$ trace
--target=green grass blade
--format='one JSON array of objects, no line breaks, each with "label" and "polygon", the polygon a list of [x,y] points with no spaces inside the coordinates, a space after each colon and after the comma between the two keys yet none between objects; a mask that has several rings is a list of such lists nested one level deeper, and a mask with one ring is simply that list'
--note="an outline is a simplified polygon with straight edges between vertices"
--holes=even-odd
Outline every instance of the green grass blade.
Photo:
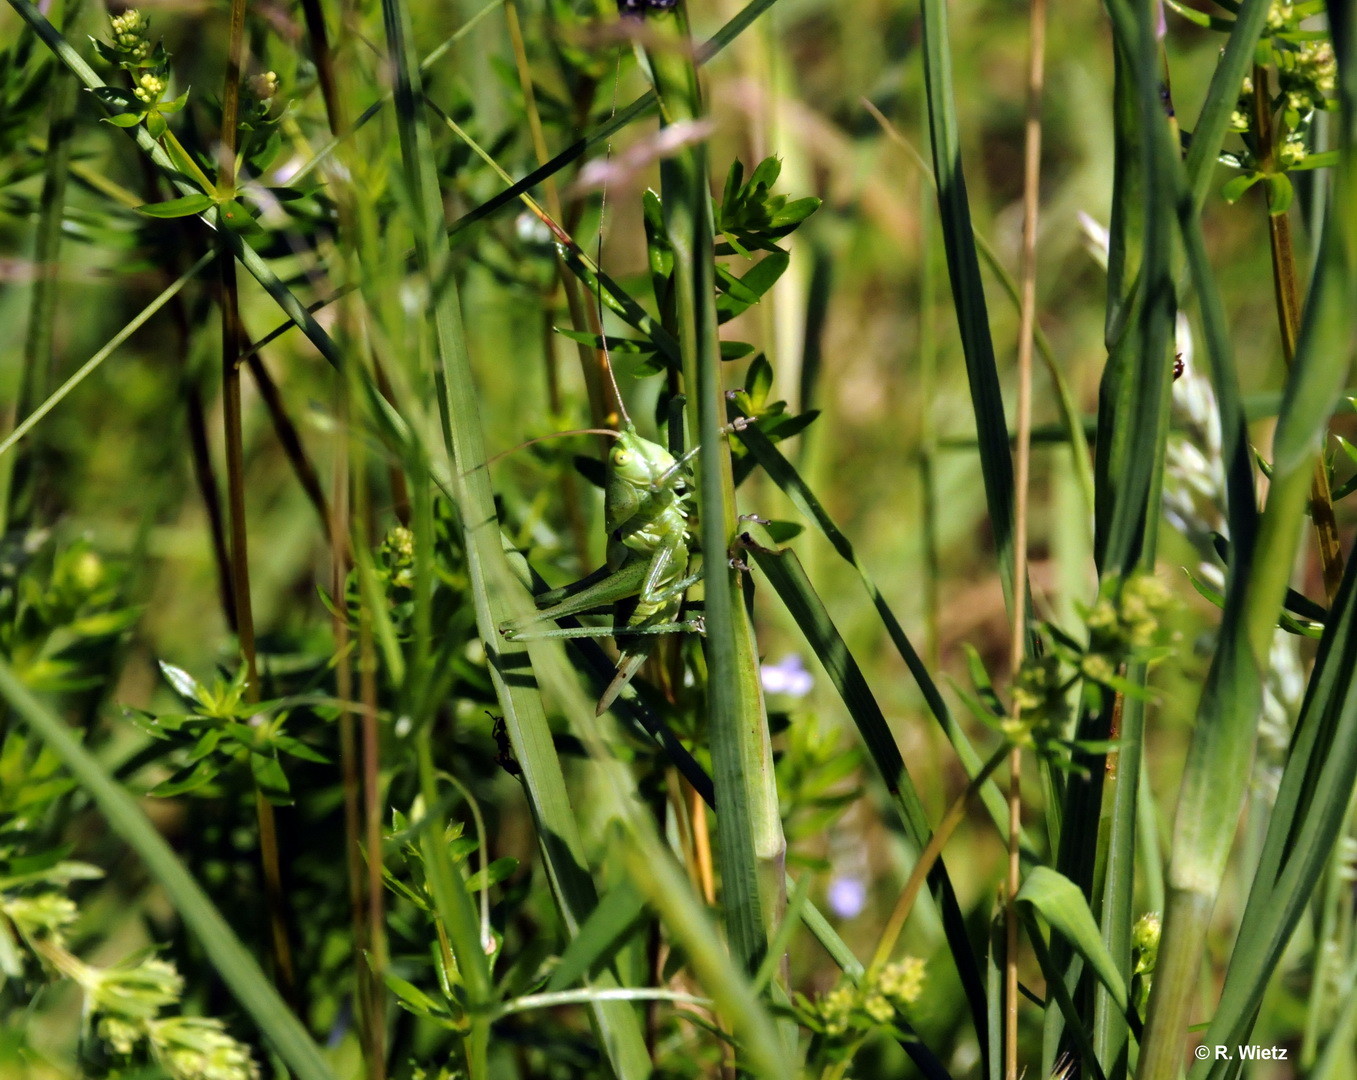
[{"label": "green grass blade", "polygon": [[986,496],[995,542],[998,568],[1008,607],[1013,603],[1013,467],[1006,436],[1007,428],[961,160],[961,148],[954,97],[947,10],[944,0],[921,0],[924,61],[931,147],[948,268],[967,369]]},{"label": "green grass blade", "polygon": [[[1209,1044],[1245,1041],[1264,993],[1297,924],[1320,883],[1345,826],[1357,772],[1357,570],[1350,559],[1340,593],[1329,618],[1278,791],[1259,862],[1215,1013],[1204,1040]],[[1217,1078],[1225,1074],[1212,1062],[1208,1074]]]},{"label": "green grass blade", "polygon": [[[690,427],[702,449],[696,470],[700,544],[703,552],[706,635],[708,732],[717,800],[717,858],[721,879],[724,921],[738,966],[752,973],[758,969],[781,917],[785,884],[785,849],[769,733],[760,680],[757,647],[739,573],[727,557],[737,530],[732,461],[724,433],[726,405],[716,307],[714,224],[707,146],[691,143],[660,165],[665,229],[673,250],[676,330],[682,356],[684,387],[689,396]],[[680,8],[679,39],[647,51],[662,109],[668,123],[695,121],[704,115],[696,68],[687,46],[688,30]]]},{"label": "green grass blade", "polygon": [[314,1041],[222,917],[218,910],[131,796],[77,739],[64,722],[21,684],[8,664],[0,659],[0,693],[31,731],[55,752],[101,812],[112,830],[134,850],[169,898],[187,928],[192,932],[242,1008],[252,1017],[273,1048],[301,1080],[333,1080],[333,1075]]},{"label": "green grass blade", "polygon": [[[1095,553],[1101,574],[1124,577],[1143,565],[1151,565],[1158,513],[1150,511],[1159,489],[1164,439],[1167,435],[1172,365],[1169,353],[1176,305],[1170,263],[1174,197],[1174,164],[1167,121],[1160,98],[1155,39],[1148,22],[1148,9],[1133,8],[1127,0],[1113,0],[1108,5],[1119,55],[1126,57],[1124,77],[1136,108],[1117,113],[1117,124],[1132,127],[1125,139],[1135,142],[1136,156],[1118,169],[1117,184],[1129,185],[1124,201],[1136,203],[1136,213],[1114,221],[1113,237],[1128,250],[1126,272],[1136,274],[1125,319],[1116,334],[1101,385],[1096,459],[1097,479]],[[1115,297],[1114,263],[1109,262],[1109,297]],[[1139,265],[1132,266],[1129,250],[1139,248]]]},{"label": "green grass blade", "polygon": [[[1313,283],[1307,299],[1295,361],[1289,374],[1274,443],[1273,474],[1253,553],[1231,554],[1220,642],[1202,698],[1180,790],[1170,863],[1163,939],[1149,1009],[1140,1080],[1169,1080],[1177,1075],[1207,927],[1236,830],[1256,734],[1254,725],[1260,700],[1258,665],[1268,652],[1299,541],[1314,461],[1333,406],[1345,382],[1354,344],[1350,317],[1353,289],[1350,224],[1337,212],[1326,221]],[[1349,205],[1344,195],[1351,191],[1353,103],[1357,100],[1357,73],[1346,63],[1340,65],[1343,117],[1336,207]],[[1339,57],[1352,58],[1345,42],[1338,41]],[[1241,993],[1249,992],[1249,977],[1241,976]]]}]

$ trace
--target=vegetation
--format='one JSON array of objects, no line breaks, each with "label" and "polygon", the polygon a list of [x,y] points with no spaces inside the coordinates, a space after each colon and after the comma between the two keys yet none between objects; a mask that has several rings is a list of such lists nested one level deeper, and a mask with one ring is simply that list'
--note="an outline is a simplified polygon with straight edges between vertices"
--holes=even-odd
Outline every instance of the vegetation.
[{"label": "vegetation", "polygon": [[1357,475],[1348,384],[1357,286],[1357,33],[1345,6],[1258,0],[1060,10],[858,0],[492,0],[100,9],[72,0],[11,0],[0,20],[0,318],[0,702],[0,1075],[198,1080],[974,1076],[1161,1080],[1357,1076],[1357,571],[1344,551]]}]

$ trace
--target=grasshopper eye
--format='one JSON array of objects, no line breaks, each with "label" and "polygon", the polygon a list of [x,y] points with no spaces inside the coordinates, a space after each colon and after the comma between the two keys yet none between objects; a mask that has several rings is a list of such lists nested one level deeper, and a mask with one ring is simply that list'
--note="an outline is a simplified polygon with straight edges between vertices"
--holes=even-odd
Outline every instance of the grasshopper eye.
[{"label": "grasshopper eye", "polygon": [[618,448],[613,451],[612,458],[613,464],[617,466],[625,466],[630,460],[631,455],[624,449]]}]

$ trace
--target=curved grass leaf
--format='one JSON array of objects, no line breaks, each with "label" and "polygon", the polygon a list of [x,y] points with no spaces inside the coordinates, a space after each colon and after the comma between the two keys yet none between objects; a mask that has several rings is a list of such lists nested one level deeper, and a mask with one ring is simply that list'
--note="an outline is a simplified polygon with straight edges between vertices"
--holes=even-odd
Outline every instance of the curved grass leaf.
[{"label": "curved grass leaf", "polygon": [[[1102,933],[1081,890],[1070,880],[1049,867],[1038,866],[1029,871],[1016,897],[1018,902],[1034,911],[1065,940],[1097,976],[1138,1036],[1139,1020],[1130,1006],[1126,983],[1103,939]],[[1058,978],[1052,987],[1058,995],[1066,992]]]},{"label": "curved grass leaf", "polygon": [[[1344,581],[1325,631],[1280,784],[1258,866],[1222,988],[1220,1000],[1204,1040],[1208,1045],[1245,1042],[1266,988],[1305,909],[1321,881],[1346,824],[1357,771],[1357,560],[1350,559]],[[1224,1077],[1221,1061],[1194,1069],[1194,1076]]]},{"label": "curved grass leaf", "polygon": [[[795,553],[789,549],[773,550],[752,544],[747,548],[796,622],[813,654],[820,660],[859,731],[914,844],[922,852],[932,836],[925,811],[894,738],[865,677],[811,585]],[[977,1036],[982,1037],[987,1028],[987,1010],[984,981],[968,937],[966,925],[943,861],[939,859],[929,874],[930,887],[940,908],[944,931],[968,1001]]]},{"label": "curved grass leaf", "polygon": [[[754,424],[736,434],[760,466],[808,520],[816,525],[840,557],[856,571],[893,643],[924,697],[926,704],[956,752],[969,776],[978,775],[982,761],[961,726],[955,722],[939,690],[878,587],[861,564],[851,543],[839,529],[796,469]],[[1001,834],[1006,830],[1007,810],[1003,795],[991,779],[982,788],[981,797]]]},{"label": "curved grass leaf", "polygon": [[948,269],[967,369],[986,496],[995,541],[998,569],[1008,607],[1013,605],[1013,473],[1004,410],[961,160],[960,139],[955,106],[946,3],[942,0],[921,0],[924,65],[931,148]]}]

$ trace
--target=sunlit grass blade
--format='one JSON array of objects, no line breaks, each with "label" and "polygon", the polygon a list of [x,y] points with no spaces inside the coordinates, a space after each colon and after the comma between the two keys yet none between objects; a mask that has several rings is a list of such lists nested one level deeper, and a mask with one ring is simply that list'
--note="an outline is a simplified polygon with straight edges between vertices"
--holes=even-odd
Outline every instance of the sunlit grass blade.
[{"label": "sunlit grass blade", "polygon": [[[784,838],[752,622],[744,600],[741,576],[727,555],[736,537],[736,511],[730,447],[725,437],[726,404],[716,306],[715,227],[706,144],[691,143],[661,163],[661,189],[665,230],[674,255],[675,328],[682,356],[683,385],[689,399],[689,426],[701,448],[696,468],[699,533],[703,556],[707,667],[707,729],[718,805],[716,858],[721,879],[723,919],[738,965],[751,973],[759,968],[781,915],[786,874]],[[666,124],[699,120],[705,112],[683,10],[671,24],[680,33],[647,52]]]},{"label": "sunlit grass blade", "polygon": [[[478,627],[489,660],[491,675],[538,827],[541,851],[567,932],[573,938],[595,906],[597,897],[549,728],[525,647],[503,639],[497,629],[513,615],[502,594],[502,584],[508,577],[489,474],[456,283],[451,270],[446,227],[428,127],[424,119],[422,84],[411,37],[409,12],[400,0],[383,0],[384,20],[397,82],[395,101],[403,165],[409,190],[418,264],[430,287],[436,363],[433,374],[444,445],[452,470],[451,486],[462,525]],[[592,1011],[610,1061],[621,1080],[648,1075],[651,1066],[634,1010],[625,1002],[595,1001]],[[461,941],[459,955],[475,947],[480,959],[466,958],[480,968],[467,992],[480,1005],[488,1005],[492,991],[480,941]]]},{"label": "sunlit grass blade", "polygon": [[0,693],[29,728],[56,753],[105,818],[110,828],[133,849],[169,898],[180,918],[198,941],[227,986],[283,1060],[301,1080],[334,1080],[322,1053],[298,1018],[291,1012],[251,954],[234,934],[202,887],[194,879],[127,790],[112,777],[63,722],[24,687],[7,663],[0,659]]}]

